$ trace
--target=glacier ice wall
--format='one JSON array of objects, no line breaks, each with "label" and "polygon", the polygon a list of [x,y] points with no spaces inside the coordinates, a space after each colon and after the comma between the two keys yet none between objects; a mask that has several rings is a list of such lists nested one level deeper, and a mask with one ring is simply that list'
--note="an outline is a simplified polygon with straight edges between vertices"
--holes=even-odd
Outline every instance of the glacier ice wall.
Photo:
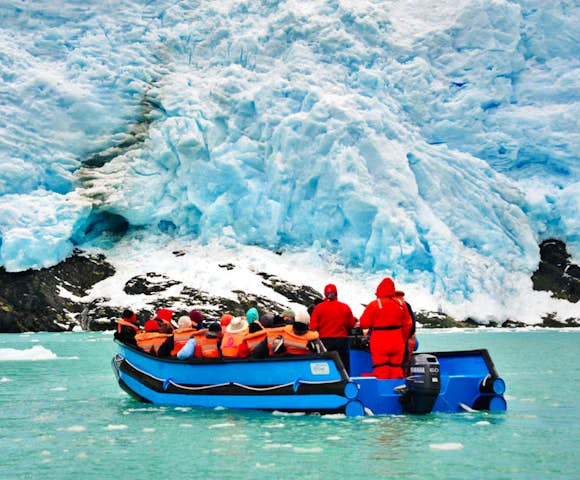
[{"label": "glacier ice wall", "polygon": [[92,5],[70,0],[57,5],[47,0],[30,3],[7,1],[0,8],[1,87],[0,152],[0,263],[13,271],[55,263],[84,241],[85,232],[99,211],[126,219],[130,225],[208,241],[220,238],[276,249],[313,248],[336,255],[345,263],[374,271],[385,270],[405,281],[422,281],[436,296],[460,302],[482,292],[495,297],[518,285],[538,265],[538,240],[552,235],[564,239],[577,259],[580,243],[578,179],[580,58],[577,52],[580,8],[567,1],[460,0],[451,2],[393,1],[199,1],[104,2]]}]

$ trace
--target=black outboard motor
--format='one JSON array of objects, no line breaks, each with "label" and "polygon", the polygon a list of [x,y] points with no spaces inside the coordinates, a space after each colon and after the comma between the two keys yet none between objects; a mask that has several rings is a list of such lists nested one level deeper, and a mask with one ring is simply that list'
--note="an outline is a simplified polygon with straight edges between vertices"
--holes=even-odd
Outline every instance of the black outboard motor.
[{"label": "black outboard motor", "polygon": [[403,412],[407,413],[422,414],[430,413],[439,394],[440,390],[440,371],[438,359],[434,355],[426,354],[416,354],[411,357],[409,368],[409,375],[405,380],[405,385],[396,390],[402,394],[401,401],[403,408]]}]

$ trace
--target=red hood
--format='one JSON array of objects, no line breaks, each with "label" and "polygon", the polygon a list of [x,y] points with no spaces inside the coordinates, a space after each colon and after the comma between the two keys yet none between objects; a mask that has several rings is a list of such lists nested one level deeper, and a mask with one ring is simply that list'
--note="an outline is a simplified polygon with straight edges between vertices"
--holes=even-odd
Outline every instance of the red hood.
[{"label": "red hood", "polygon": [[393,280],[389,276],[388,278],[383,279],[377,288],[376,293],[377,298],[385,297],[390,297],[395,295],[395,288]]},{"label": "red hood", "polygon": [[160,319],[166,322],[170,322],[173,314],[173,310],[163,308],[158,310],[156,316]]}]

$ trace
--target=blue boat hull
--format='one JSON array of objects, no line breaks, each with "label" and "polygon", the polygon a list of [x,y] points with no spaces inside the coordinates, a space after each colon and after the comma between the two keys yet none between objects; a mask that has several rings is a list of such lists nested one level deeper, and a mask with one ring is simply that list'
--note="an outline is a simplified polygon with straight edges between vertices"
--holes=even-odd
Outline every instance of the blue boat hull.
[{"label": "blue boat hull", "polygon": [[[373,371],[368,351],[350,349],[351,376],[346,373],[338,355],[333,351],[320,356],[292,356],[261,359],[196,359],[188,361],[173,359],[160,359],[149,355],[136,348],[118,343],[120,350],[113,360],[112,364],[120,386],[139,401],[162,405],[199,407],[337,413],[355,416],[370,414],[403,414],[400,389],[405,383],[404,379],[382,380],[360,374]],[[505,410],[507,406],[503,394],[504,387],[486,350],[475,350],[460,352],[440,352],[434,354],[439,361],[441,390],[432,408],[432,412],[457,412],[467,410]]]}]

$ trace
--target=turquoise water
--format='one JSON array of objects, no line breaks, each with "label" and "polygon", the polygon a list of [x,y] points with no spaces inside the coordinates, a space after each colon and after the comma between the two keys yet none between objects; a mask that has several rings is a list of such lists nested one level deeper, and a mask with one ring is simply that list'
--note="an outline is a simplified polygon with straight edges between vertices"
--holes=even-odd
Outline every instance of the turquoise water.
[{"label": "turquoise water", "polygon": [[456,332],[420,332],[421,351],[487,348],[507,386],[508,411],[500,414],[475,413],[349,418],[340,416],[286,415],[273,413],[155,407],[135,402],[117,386],[110,364],[115,348],[111,334],[83,333],[0,335],[0,479],[115,479],[182,478],[357,479],[362,478],[523,479],[578,478],[580,467],[580,331],[532,331],[472,330]]}]

